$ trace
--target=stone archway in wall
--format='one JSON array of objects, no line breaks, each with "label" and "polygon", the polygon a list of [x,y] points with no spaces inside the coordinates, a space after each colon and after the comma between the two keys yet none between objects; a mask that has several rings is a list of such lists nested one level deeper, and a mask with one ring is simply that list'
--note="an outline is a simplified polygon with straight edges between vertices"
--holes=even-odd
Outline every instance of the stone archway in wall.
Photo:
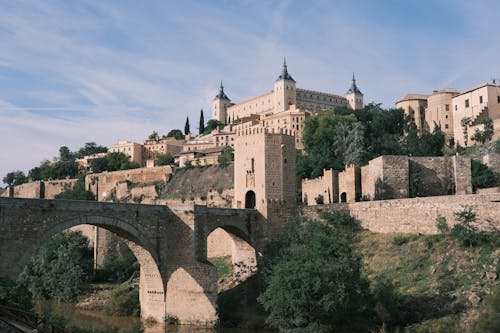
[{"label": "stone archway in wall", "polygon": [[[163,322],[165,316],[166,300],[166,294],[165,285],[158,266],[158,254],[154,251],[152,246],[148,242],[143,232],[137,227],[115,218],[96,216],[89,216],[85,218],[85,224],[103,228],[113,233],[122,238],[136,258],[140,265],[139,290],[139,298],[142,318],[153,318],[158,322]],[[66,231],[73,227],[84,224],[79,217],[57,224],[43,233],[42,237],[21,257],[20,264],[20,268],[24,266],[42,244],[58,233]]]},{"label": "stone archway in wall", "polygon": [[256,204],[256,196],[254,191],[250,190],[245,194],[245,208],[250,209],[254,209]]},{"label": "stone archway in wall", "polygon": [[234,227],[225,226],[217,228],[210,233],[207,238],[207,257],[209,260],[213,258],[225,258],[230,257],[231,263],[233,267],[233,278],[239,281],[243,281],[255,273],[257,269],[257,264],[256,251],[253,246],[249,243],[246,236],[241,231]]},{"label": "stone archway in wall", "polygon": [[347,194],[346,192],[342,192],[340,196],[340,202],[344,203],[347,202]]}]

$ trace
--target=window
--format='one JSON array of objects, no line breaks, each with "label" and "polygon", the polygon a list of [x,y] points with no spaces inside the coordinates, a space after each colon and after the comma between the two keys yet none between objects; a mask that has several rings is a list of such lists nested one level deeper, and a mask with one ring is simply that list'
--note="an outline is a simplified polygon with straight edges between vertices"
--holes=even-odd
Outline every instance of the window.
[{"label": "window", "polygon": [[458,108],[456,104],[455,106],[455,110],[456,112]]},{"label": "window", "polygon": [[447,124],[445,124],[445,129],[448,129],[449,127],[449,125]]},{"label": "window", "polygon": [[469,106],[469,99],[466,99],[465,102],[465,108],[468,108]]},{"label": "window", "polygon": [[500,96],[497,96],[497,101],[500,105]]},{"label": "window", "polygon": [[446,114],[445,119],[448,119],[448,115],[447,116]]},{"label": "window", "polygon": [[483,102],[483,96],[479,96],[479,103],[482,104]]},{"label": "window", "polygon": [[449,111],[449,106],[447,103],[445,106],[445,110],[448,111]]}]

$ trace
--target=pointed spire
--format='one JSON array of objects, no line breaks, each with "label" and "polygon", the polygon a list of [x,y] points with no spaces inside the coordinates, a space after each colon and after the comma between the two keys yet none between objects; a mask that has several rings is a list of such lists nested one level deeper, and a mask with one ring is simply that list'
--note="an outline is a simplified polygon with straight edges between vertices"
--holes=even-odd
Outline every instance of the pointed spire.
[{"label": "pointed spire", "polygon": [[354,93],[362,94],[360,90],[358,88],[356,84],[356,82],[354,72],[353,73],[351,86],[347,92],[347,94]]},{"label": "pointed spire", "polygon": [[220,87],[219,92],[216,96],[215,99],[222,99],[230,101],[230,100],[227,96],[224,91],[223,81],[221,79],[220,83]]},{"label": "pointed spire", "polygon": [[286,59],[284,56],[283,63],[282,72],[276,81],[283,80],[290,80],[295,82],[295,81],[288,72],[287,69]]}]

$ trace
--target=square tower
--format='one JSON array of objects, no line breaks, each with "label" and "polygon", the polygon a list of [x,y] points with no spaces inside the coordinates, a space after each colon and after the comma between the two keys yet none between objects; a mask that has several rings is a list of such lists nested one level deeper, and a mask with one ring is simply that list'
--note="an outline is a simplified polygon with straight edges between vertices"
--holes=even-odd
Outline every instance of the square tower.
[{"label": "square tower", "polygon": [[295,161],[296,155],[294,137],[286,131],[278,133],[270,133],[264,128],[248,129],[237,133],[234,155],[235,178],[234,208],[255,208],[263,215],[267,217],[268,202],[281,202],[287,204],[294,204],[296,200],[296,170]]}]

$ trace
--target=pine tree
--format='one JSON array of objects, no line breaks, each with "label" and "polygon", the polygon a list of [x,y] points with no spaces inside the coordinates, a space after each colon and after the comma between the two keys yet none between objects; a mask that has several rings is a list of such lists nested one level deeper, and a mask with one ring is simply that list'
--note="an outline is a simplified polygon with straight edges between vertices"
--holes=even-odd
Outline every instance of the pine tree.
[{"label": "pine tree", "polygon": [[190,133],[190,130],[189,117],[187,117],[186,120],[184,132],[185,134],[186,135]]},{"label": "pine tree", "polygon": [[202,108],[200,113],[199,128],[199,133],[200,135],[203,134],[204,130],[205,130],[205,126],[204,119],[203,109]]}]

